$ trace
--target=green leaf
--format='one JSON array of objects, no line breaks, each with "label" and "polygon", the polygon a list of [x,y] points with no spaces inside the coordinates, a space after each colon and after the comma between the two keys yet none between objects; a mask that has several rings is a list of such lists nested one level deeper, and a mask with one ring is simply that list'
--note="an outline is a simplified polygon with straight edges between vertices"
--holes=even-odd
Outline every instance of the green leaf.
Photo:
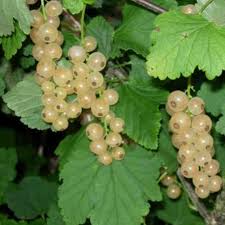
[{"label": "green leaf", "polygon": [[201,86],[200,91],[199,89],[198,96],[199,96],[205,101],[206,105],[206,111],[210,113],[214,116],[219,116],[221,113],[222,107],[225,103],[224,101],[225,91],[225,84],[219,80],[218,81],[208,82],[204,82]]},{"label": "green leaf", "polygon": [[25,177],[17,186],[17,188],[6,193],[6,199],[8,206],[14,213],[17,218],[26,219],[32,219],[38,216],[48,212],[50,206],[54,201],[56,197],[56,193],[57,187],[55,183],[51,183],[39,177]]},{"label": "green leaf", "polygon": [[153,0],[152,2],[156,4],[165,8],[166,9],[173,9],[177,7],[177,1],[173,0]]},{"label": "green leaf", "polygon": [[123,19],[122,23],[116,31],[114,37],[114,43],[117,48],[125,50],[132,50],[136,53],[145,56],[148,54],[148,50],[150,46],[150,34],[153,27],[153,23],[155,16],[156,15],[152,13],[145,9],[144,8],[133,5],[126,4],[124,7],[123,12]]},{"label": "green leaf", "polygon": [[73,14],[77,14],[81,12],[84,7],[84,3],[83,0],[63,0],[63,6]]},{"label": "green leaf", "polygon": [[47,225],[65,225],[65,224],[62,217],[60,213],[60,211],[57,205],[58,204],[52,204],[49,210],[48,214]]},{"label": "green leaf", "polygon": [[93,6],[96,8],[101,8],[103,4],[104,0],[95,0],[95,2]]},{"label": "green leaf", "polygon": [[13,148],[7,148],[9,149],[4,148],[0,148],[0,178],[1,176],[0,183],[0,203],[2,202],[2,198],[4,193],[7,189],[9,182],[13,180],[15,178],[16,174],[16,169],[15,169],[17,161],[17,154],[15,149]]},{"label": "green leaf", "polygon": [[35,65],[36,62],[35,61],[33,57],[31,56],[29,57],[20,57],[20,65],[21,65],[23,69],[27,69]]},{"label": "green leaf", "polygon": [[37,219],[35,220],[30,222],[29,225],[45,225],[46,224],[44,219]]},{"label": "green leaf", "polygon": [[120,161],[115,161],[109,166],[104,166],[99,163],[95,155],[90,152],[89,147],[89,142],[85,136],[85,132],[82,131],[78,134],[70,136],[67,140],[62,142],[61,146],[60,155],[63,156],[63,152],[70,151],[67,163],[66,162],[59,176],[64,180],[59,190],[59,205],[62,210],[62,214],[67,225],[72,225],[83,224],[88,216],[93,225],[102,225],[107,223],[109,225],[139,225],[143,216],[147,214],[149,206],[147,200],[157,201],[161,200],[161,195],[157,180],[159,173],[159,169],[161,165],[161,161],[151,153],[140,147],[136,146],[131,146],[126,148],[126,156],[124,160]]},{"label": "green leaf", "polygon": [[104,54],[108,59],[110,55],[112,50],[113,32],[114,32],[113,28],[110,23],[107,22],[103,17],[99,16],[91,20],[91,21],[87,26],[87,34],[95,37],[98,43],[98,50]]},{"label": "green leaf", "polygon": [[4,94],[5,88],[5,82],[1,76],[0,78],[0,97]]},{"label": "green leaf", "polygon": [[[220,26],[225,26],[225,11],[224,13],[225,5],[225,1],[223,0],[215,0],[210,3],[210,4],[202,13],[203,17],[205,17],[208,21],[213,22]],[[199,9],[209,0],[197,0],[198,4],[196,4],[196,8]]]},{"label": "green leaf", "polygon": [[15,18],[18,22],[20,28],[25,34],[29,34],[30,30],[30,26],[32,19],[32,17],[28,8],[25,1],[23,0],[1,0],[0,3],[0,36],[11,35],[14,30],[14,20]]},{"label": "green leaf", "polygon": [[42,104],[41,100],[42,92],[40,87],[35,81],[33,76],[29,76],[22,81],[17,84],[14,88],[3,96],[4,101],[11,110],[15,111],[16,116],[21,117],[21,121],[25,124],[30,128],[34,129],[43,130],[50,128],[50,125],[45,123],[42,119],[41,116],[41,112],[43,107]]},{"label": "green leaf", "polygon": [[225,114],[221,117],[220,117],[216,125],[216,131],[221,134],[225,135]]},{"label": "green leaf", "polygon": [[22,30],[16,24],[15,29],[15,30],[11,36],[8,36],[2,37],[2,47],[4,51],[4,54],[7,60],[11,59],[17,52],[22,46],[23,41],[25,41],[26,37],[26,36]]},{"label": "green leaf", "polygon": [[162,160],[163,160],[163,164],[165,168],[166,167],[168,172],[172,174],[173,173],[175,173],[178,167],[177,156],[177,151],[173,146],[171,140],[171,134],[169,133],[168,126],[169,117],[165,111],[165,109],[162,114],[163,115],[162,126],[162,127],[159,138],[159,146],[158,153],[157,153]]},{"label": "green leaf", "polygon": [[156,29],[153,31],[151,36],[153,45],[150,49],[150,53],[147,58],[147,69],[150,76],[157,77],[162,80],[168,78],[173,80],[182,76],[187,77],[191,75],[197,67],[205,72],[207,78],[211,80],[220,75],[225,67],[225,53],[223,50],[225,47],[225,30],[219,27],[215,24],[209,22],[200,15],[186,15],[177,11],[170,11],[170,12],[159,15],[155,22]]},{"label": "green leaf", "polygon": [[168,198],[165,193],[164,196],[163,207],[158,209],[157,212],[157,216],[162,220],[170,224],[175,225],[204,225],[204,223],[201,217],[199,216],[188,207],[188,198],[185,192],[183,192],[181,196],[178,200],[172,200]]},{"label": "green leaf", "polygon": [[215,132],[214,133],[213,137],[214,139],[214,145],[216,153],[216,159],[219,161],[220,165],[220,170],[222,174],[222,175],[225,179],[225,137]]},{"label": "green leaf", "polygon": [[[128,136],[139,144],[147,148],[154,149],[158,148],[158,135],[160,128],[161,112],[160,114],[159,108],[160,104],[166,102],[167,92],[162,89],[149,80],[149,83],[146,80],[148,76],[144,68],[144,62],[140,60],[136,59],[132,61],[131,80],[118,88],[118,91],[120,98],[114,109],[115,109],[116,115],[124,119],[126,124],[125,128],[125,132]],[[145,84],[143,80],[147,82]]]},{"label": "green leaf", "polygon": [[95,3],[95,0],[83,0],[84,3],[87,4],[91,5]]}]

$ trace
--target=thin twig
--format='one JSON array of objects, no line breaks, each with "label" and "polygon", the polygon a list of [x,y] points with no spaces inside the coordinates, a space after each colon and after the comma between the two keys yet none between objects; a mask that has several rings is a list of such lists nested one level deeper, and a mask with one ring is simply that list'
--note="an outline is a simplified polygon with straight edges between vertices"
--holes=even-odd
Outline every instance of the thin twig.
[{"label": "thin twig", "polygon": [[162,7],[150,2],[146,0],[130,0],[144,7],[145,8],[150,10],[156,13],[163,13],[167,11],[166,9],[162,8]]},{"label": "thin twig", "polygon": [[206,224],[209,225],[216,225],[214,217],[210,212],[208,212],[207,208],[205,206],[199,199],[195,193],[195,192],[192,185],[182,176],[180,169],[177,170],[177,175],[179,178],[186,191],[189,196],[189,197],[197,209],[199,213],[205,221]]},{"label": "thin twig", "polygon": [[215,0],[209,0],[204,4],[203,5],[200,9],[199,12],[201,13]]}]

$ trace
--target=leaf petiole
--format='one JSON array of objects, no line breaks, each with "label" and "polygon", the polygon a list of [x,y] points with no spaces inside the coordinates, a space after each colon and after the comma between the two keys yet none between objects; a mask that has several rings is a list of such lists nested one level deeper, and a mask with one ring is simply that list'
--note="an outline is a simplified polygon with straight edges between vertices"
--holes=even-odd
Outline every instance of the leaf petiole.
[{"label": "leaf petiole", "polygon": [[83,43],[85,34],[85,21],[84,21],[86,9],[86,4],[85,4],[82,11],[80,23],[81,25],[81,43]]},{"label": "leaf petiole", "polygon": [[45,8],[45,4],[44,0],[41,0],[41,6],[44,19],[45,21],[47,18]]}]

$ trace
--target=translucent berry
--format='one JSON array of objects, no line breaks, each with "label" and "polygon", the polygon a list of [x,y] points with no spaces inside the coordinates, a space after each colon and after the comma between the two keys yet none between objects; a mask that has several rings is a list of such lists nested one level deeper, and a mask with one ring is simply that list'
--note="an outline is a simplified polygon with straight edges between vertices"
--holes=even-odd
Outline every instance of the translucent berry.
[{"label": "translucent berry", "polygon": [[108,147],[104,139],[97,139],[99,140],[95,140],[91,142],[89,147],[90,147],[91,152],[95,153],[97,155],[104,155],[102,154],[106,153]]},{"label": "translucent berry", "polygon": [[39,28],[44,22],[44,19],[40,11],[38,10],[31,10],[31,14],[33,18],[33,20],[31,24],[31,26],[35,28]]},{"label": "translucent berry", "polygon": [[118,92],[113,89],[108,89],[104,91],[103,94],[103,99],[108,102],[109,105],[114,105],[118,102],[119,98],[119,96]]},{"label": "translucent berry", "polygon": [[207,187],[203,187],[199,188],[195,188],[195,192],[196,194],[199,198],[204,199],[208,197],[210,193],[209,188]]},{"label": "translucent berry", "polygon": [[106,140],[105,140],[108,146],[109,145],[111,147],[116,147],[122,144],[123,141],[121,135],[117,133],[113,132],[111,132],[106,136]]},{"label": "translucent berry", "polygon": [[105,68],[106,64],[106,58],[102,53],[98,52],[95,52],[93,53],[89,56],[87,60],[87,64],[91,70],[96,71],[101,71]]},{"label": "translucent berry", "polygon": [[167,101],[166,106],[166,111],[171,117],[175,112],[174,110],[173,112],[173,107],[172,109]]},{"label": "translucent berry", "polygon": [[85,110],[87,111],[83,111],[80,117],[80,121],[81,125],[85,126],[94,120],[94,117],[90,110]]},{"label": "translucent berry", "polygon": [[192,127],[195,131],[200,132],[210,132],[210,131],[212,127],[212,122],[209,116],[208,116],[204,114],[200,114],[202,115],[195,116],[193,117],[192,122]]},{"label": "translucent berry", "polygon": [[58,1],[52,0],[48,2],[47,3],[45,6],[46,14],[51,17],[56,17],[60,15],[62,13],[63,9],[63,8],[60,2]]},{"label": "translucent berry", "polygon": [[42,91],[45,93],[53,93],[55,89],[55,84],[53,82],[49,81],[44,81],[41,86]]},{"label": "translucent berry", "polygon": [[165,175],[161,181],[162,185],[167,186],[171,185],[172,184],[176,181],[175,176],[167,175],[166,176]]},{"label": "translucent berry", "polygon": [[185,14],[196,14],[197,13],[197,9],[196,9],[195,5],[191,4],[190,4],[183,6],[181,9],[181,11]]},{"label": "translucent berry", "polygon": [[52,25],[57,28],[60,26],[60,21],[59,17],[48,17],[47,19],[47,23],[51,24]]},{"label": "translucent berry", "polygon": [[214,176],[210,177],[209,186],[209,188],[210,192],[214,193],[220,191],[222,187],[223,183],[222,179],[221,177],[216,175],[217,176]]},{"label": "translucent berry", "polygon": [[50,57],[48,58],[56,59],[60,59],[62,55],[62,50],[60,46],[61,45],[59,45],[55,43],[51,43],[44,46],[46,47],[44,49],[46,56]]},{"label": "translucent berry", "polygon": [[189,100],[187,96],[184,92],[177,90],[178,91],[173,91],[168,97],[167,103],[170,110],[172,110],[174,112],[179,112],[183,111],[187,108],[188,102]]},{"label": "translucent berry", "polygon": [[40,45],[44,44],[44,43],[41,39],[39,35],[39,29],[35,28],[32,28],[30,32],[30,37],[33,43]]},{"label": "translucent berry", "polygon": [[174,114],[171,118],[169,122],[169,126],[170,130],[174,133],[180,133],[184,131],[185,130],[189,129],[191,126],[191,119],[186,113],[182,112],[178,112]]},{"label": "translucent berry", "polygon": [[195,97],[191,99],[188,103],[188,108],[189,112],[193,114],[194,115],[198,115],[204,112],[205,103],[204,102],[201,98],[197,97]]},{"label": "translucent berry", "polygon": [[54,107],[56,111],[62,113],[67,111],[68,105],[68,104],[65,100],[61,99],[57,99],[55,105],[55,107]]},{"label": "translucent berry", "polygon": [[26,4],[31,5],[35,4],[35,2],[36,4],[38,0],[26,0]]},{"label": "translucent berry", "polygon": [[90,86],[90,87],[95,89],[100,87],[102,86],[104,82],[104,78],[102,74],[100,72],[94,71],[95,72],[91,72],[88,77],[88,82]]},{"label": "translucent berry", "polygon": [[66,68],[57,68],[53,77],[54,82],[59,86],[61,87],[65,87],[69,82],[73,80],[73,76],[71,70]]},{"label": "translucent berry", "polygon": [[208,175],[203,172],[197,172],[193,178],[193,184],[196,185],[194,186],[198,188],[202,188],[206,187],[207,188],[209,184],[209,179]]},{"label": "translucent berry", "polygon": [[65,99],[67,96],[67,92],[65,88],[61,87],[56,87],[58,88],[55,88],[54,92],[55,96],[59,99]]},{"label": "translucent berry", "polygon": [[91,110],[94,116],[98,117],[102,117],[106,116],[109,112],[109,105],[105,100],[100,98],[101,99],[97,99],[93,102],[92,102],[91,106]]},{"label": "translucent berry", "polygon": [[58,34],[56,39],[55,42],[56,43],[61,46],[62,45],[64,41],[64,37],[62,33],[58,31]]},{"label": "translucent berry", "polygon": [[119,118],[115,117],[117,118],[112,118],[110,122],[110,129],[114,132],[118,133],[123,132],[124,128],[124,125],[125,123],[123,119]]},{"label": "translucent berry", "polygon": [[84,62],[86,58],[86,52],[84,48],[80,46],[74,46],[70,48],[68,52],[68,56],[74,64]]},{"label": "translucent berry", "polygon": [[112,155],[113,159],[118,160],[123,160],[125,156],[125,152],[124,148],[120,147],[116,147],[112,149]]},{"label": "translucent berry", "polygon": [[73,71],[74,78],[79,78],[84,79],[84,78],[86,79],[89,74],[89,70],[88,66],[84,63],[80,62],[82,63],[78,63],[74,64],[72,71]]},{"label": "translucent berry", "polygon": [[68,128],[69,125],[68,120],[65,116],[61,116],[59,117],[54,121],[52,125],[53,125],[53,128],[57,131],[62,131]]},{"label": "translucent berry", "polygon": [[86,129],[86,134],[89,139],[93,141],[95,140],[102,139],[104,135],[104,130],[102,126],[100,124],[96,123],[92,123],[88,125]]},{"label": "translucent berry", "polygon": [[45,52],[44,49],[44,45],[43,44],[41,45],[36,44],[38,45],[34,45],[32,51],[32,56],[38,61],[40,61],[43,57]]},{"label": "translucent berry", "polygon": [[182,145],[179,150],[178,154],[180,159],[181,159],[182,162],[189,161],[193,160],[196,152],[195,151],[194,147],[192,146],[194,145],[190,145],[186,144],[188,145]]},{"label": "translucent berry", "polygon": [[88,52],[91,52],[95,50],[97,46],[97,42],[95,38],[91,36],[86,36],[84,40],[83,47],[84,45],[84,49]]},{"label": "translucent berry", "polygon": [[48,23],[44,23],[46,24],[41,25],[38,31],[39,32],[39,36],[42,41],[46,43],[50,43],[55,41],[57,39],[58,33],[57,28],[52,25]]},{"label": "translucent berry", "polygon": [[87,109],[91,108],[92,105],[96,98],[95,93],[92,91],[88,91],[83,93],[79,95],[78,96],[78,101],[82,108]]},{"label": "translucent berry", "polygon": [[113,160],[111,154],[107,152],[104,153],[98,156],[98,161],[104,165],[106,166],[111,164]]},{"label": "translucent berry", "polygon": [[185,161],[181,166],[181,172],[183,176],[187,178],[191,178],[195,176],[194,175],[198,172],[198,166],[192,161]]},{"label": "translucent berry", "polygon": [[87,82],[86,79],[80,78],[79,78],[75,80],[74,83],[74,89],[75,93],[80,94],[82,94],[89,91],[90,89],[90,87]]},{"label": "translucent berry", "polygon": [[202,150],[196,153],[195,154],[194,158],[196,165],[200,166],[204,166],[208,164],[212,159],[212,158],[209,152],[205,151],[206,150]]},{"label": "translucent berry", "polygon": [[42,85],[42,83],[48,80],[47,78],[43,77],[36,73],[34,77],[37,84]]},{"label": "translucent berry", "polygon": [[215,176],[220,170],[220,165],[218,161],[213,159],[204,167],[204,169],[205,173],[209,176]]},{"label": "translucent berry", "polygon": [[56,102],[56,97],[52,94],[46,94],[42,95],[42,104],[45,106],[54,106]]},{"label": "translucent berry", "polygon": [[80,116],[80,115],[82,111],[82,109],[79,103],[75,102],[73,103],[69,103],[67,109],[66,113],[68,118],[73,119],[74,119]]},{"label": "translucent berry", "polygon": [[115,115],[112,111],[108,111],[110,112],[104,117],[104,122],[108,124],[109,124],[114,117],[115,117]]},{"label": "translucent berry", "polygon": [[206,132],[201,132],[200,134],[199,132],[196,142],[196,147],[200,150],[211,150],[209,149],[213,148],[213,144],[214,142],[212,136]]},{"label": "translucent berry", "polygon": [[49,106],[47,107],[45,107],[42,112],[42,117],[45,122],[50,123],[54,122],[58,117],[58,113],[55,111],[53,107]]},{"label": "translucent berry", "polygon": [[52,77],[55,72],[55,64],[52,60],[47,58],[44,58],[40,60],[37,65],[36,70],[39,75],[45,78],[47,78],[47,79]]},{"label": "translucent berry", "polygon": [[172,199],[176,199],[180,197],[181,193],[181,188],[176,184],[170,184],[172,185],[168,186],[167,191],[167,196]]}]

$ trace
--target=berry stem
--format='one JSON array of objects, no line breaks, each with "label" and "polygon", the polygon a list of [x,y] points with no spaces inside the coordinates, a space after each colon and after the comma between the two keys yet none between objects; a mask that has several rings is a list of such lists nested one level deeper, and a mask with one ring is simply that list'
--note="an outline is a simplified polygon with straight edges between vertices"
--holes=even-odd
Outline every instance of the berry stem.
[{"label": "berry stem", "polygon": [[189,197],[193,203],[194,205],[197,209],[199,213],[205,221],[206,225],[215,225],[218,223],[215,223],[215,219],[213,215],[214,214],[209,213],[205,206],[199,199],[195,193],[195,192],[192,186],[182,175],[180,169],[177,170],[177,175],[183,186]]},{"label": "berry stem", "polygon": [[202,4],[204,5],[200,8],[199,13],[201,13],[215,0],[209,0],[204,4]]},{"label": "berry stem", "polygon": [[187,91],[186,89],[187,95],[189,98],[190,100],[192,98],[191,91],[192,87],[191,82],[191,75],[188,79],[187,86]]},{"label": "berry stem", "polygon": [[168,175],[167,171],[163,172],[165,173],[162,173],[157,181],[157,183],[161,183],[160,182],[166,175]]},{"label": "berry stem", "polygon": [[47,19],[45,8],[45,4],[44,0],[41,0],[41,6],[44,19],[44,20],[48,20]]},{"label": "berry stem", "polygon": [[81,18],[81,23],[80,21],[81,27],[81,43],[83,43],[85,34],[85,21],[84,21],[86,9],[86,4],[85,4],[82,11]]},{"label": "berry stem", "polygon": [[145,8],[150,10],[156,13],[163,13],[167,11],[167,10],[153,3],[146,0],[130,0],[144,7]]}]

